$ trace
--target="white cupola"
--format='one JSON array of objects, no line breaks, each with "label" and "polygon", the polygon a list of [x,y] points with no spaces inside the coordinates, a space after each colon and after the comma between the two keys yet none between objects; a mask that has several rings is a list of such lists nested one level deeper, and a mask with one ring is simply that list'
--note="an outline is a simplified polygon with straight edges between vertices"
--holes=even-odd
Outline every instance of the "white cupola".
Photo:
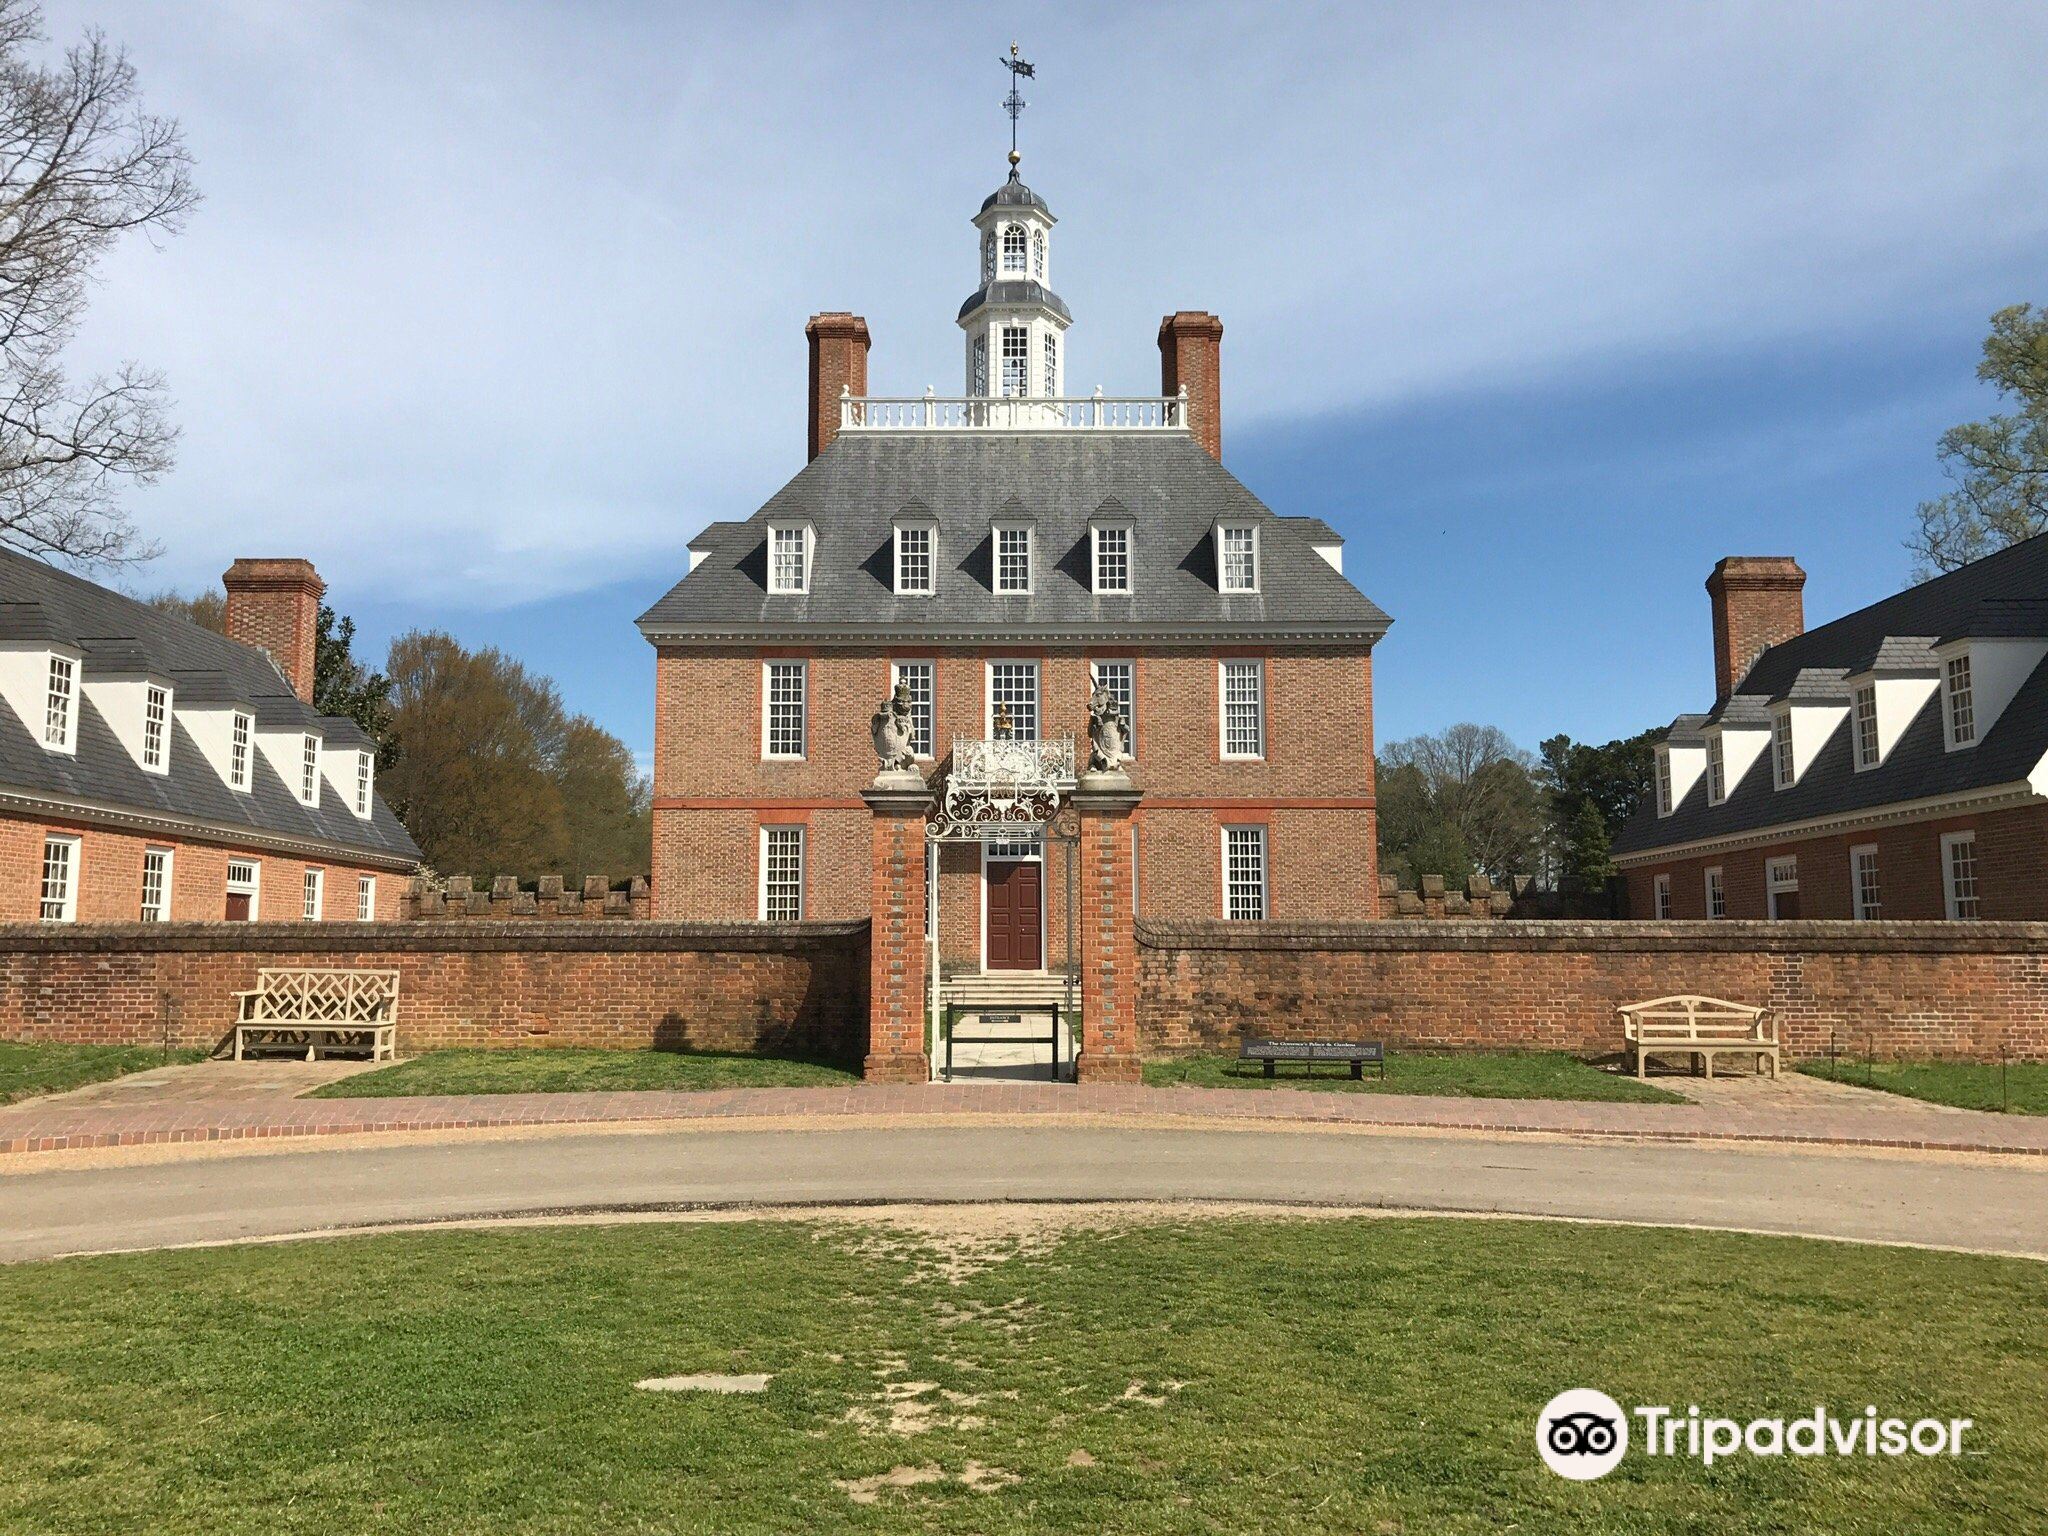
[{"label": "white cupola", "polygon": [[1020,181],[1013,152],[1009,179],[984,201],[973,221],[979,235],[979,285],[962,306],[957,319],[965,334],[966,394],[971,397],[1054,398],[1064,395],[1065,333],[1072,319],[1066,306],[1049,286],[1053,216],[1044,200]]}]

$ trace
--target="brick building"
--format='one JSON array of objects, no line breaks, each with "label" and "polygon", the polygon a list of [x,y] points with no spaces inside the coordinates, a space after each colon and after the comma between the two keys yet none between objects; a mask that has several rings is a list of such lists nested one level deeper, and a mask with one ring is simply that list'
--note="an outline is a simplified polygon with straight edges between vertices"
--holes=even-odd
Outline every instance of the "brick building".
[{"label": "brick building", "polygon": [[1788,558],[1726,558],[1709,577],[1717,698],[1711,712],[1678,716],[1657,755],[1655,793],[1615,841],[1632,916],[1677,918],[2048,919],[2048,561],[2048,536],[2019,544],[1808,632],[1803,628],[1803,571]]},{"label": "brick building", "polygon": [[65,922],[370,920],[393,918],[419,850],[375,792],[373,744],[351,720],[320,716],[311,708],[317,612],[324,585],[303,560],[240,560],[226,574],[228,638],[15,552],[0,550],[0,920]]},{"label": "brick building", "polygon": [[[1221,464],[1220,320],[1202,311],[1168,314],[1159,327],[1162,394],[1138,399],[1066,390],[1068,309],[1050,286],[1054,215],[1014,171],[977,212],[979,283],[959,311],[966,388],[960,397],[877,398],[866,394],[869,330],[857,315],[822,313],[809,320],[808,464],[748,520],[713,524],[691,543],[689,573],[639,620],[658,656],[653,861],[657,917],[761,920],[867,918],[875,904],[870,715],[899,682],[913,699],[918,769],[934,791],[1035,741],[1054,780],[1072,772],[1071,740],[1085,745],[1091,689],[1106,687],[1132,722],[1130,773],[1143,795],[1126,829],[1136,915],[1163,918],[1312,919],[1377,916],[1371,651],[1391,621],[1342,574],[1341,539],[1321,520],[1272,512]],[[941,964],[949,972],[1043,972],[1062,964],[1069,878],[1038,826],[1008,838],[936,847]]]}]

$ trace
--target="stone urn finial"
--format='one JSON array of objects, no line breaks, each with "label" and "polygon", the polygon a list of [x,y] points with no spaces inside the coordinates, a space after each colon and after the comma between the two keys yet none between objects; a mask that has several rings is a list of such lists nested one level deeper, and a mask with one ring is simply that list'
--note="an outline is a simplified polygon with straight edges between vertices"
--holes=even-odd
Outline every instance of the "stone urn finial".
[{"label": "stone urn finial", "polygon": [[876,783],[901,783],[913,778],[921,785],[922,777],[917,771],[913,743],[915,732],[913,705],[908,684],[899,681],[889,697],[884,700],[871,717],[871,734],[878,761]]},{"label": "stone urn finial", "polygon": [[1127,749],[1129,728],[1120,703],[1105,685],[1098,681],[1091,692],[1089,704],[1091,752],[1088,767],[1089,774],[1121,774],[1129,756]]}]

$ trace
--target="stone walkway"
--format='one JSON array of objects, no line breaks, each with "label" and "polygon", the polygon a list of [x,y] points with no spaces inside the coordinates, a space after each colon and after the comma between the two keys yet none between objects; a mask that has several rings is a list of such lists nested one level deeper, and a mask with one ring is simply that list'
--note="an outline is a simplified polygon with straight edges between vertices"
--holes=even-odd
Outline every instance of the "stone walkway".
[{"label": "stone walkway", "polygon": [[406,1132],[636,1123],[812,1119],[823,1125],[866,1117],[1106,1117],[1133,1121],[1166,1119],[1225,1127],[1445,1130],[1489,1134],[1531,1133],[1626,1140],[1767,1143],[2048,1156],[2048,1118],[1957,1110],[1787,1073],[1784,1080],[1666,1078],[1659,1082],[1695,1100],[1682,1105],[1472,1099],[1315,1091],[1006,1083],[947,1086],[901,1085],[311,1100],[296,1095],[362,1067],[348,1063],[210,1063],[171,1068],[0,1109],[0,1154]]}]

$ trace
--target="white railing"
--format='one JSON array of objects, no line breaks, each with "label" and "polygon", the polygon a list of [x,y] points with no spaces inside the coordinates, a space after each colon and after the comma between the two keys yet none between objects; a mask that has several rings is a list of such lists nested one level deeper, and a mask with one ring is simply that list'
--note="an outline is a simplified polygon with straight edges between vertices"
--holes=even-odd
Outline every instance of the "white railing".
[{"label": "white railing", "polygon": [[1076,781],[1076,744],[1071,735],[1029,740],[954,737],[951,776],[957,783],[979,787],[994,784],[1072,790]]},{"label": "white railing", "polygon": [[939,397],[930,393],[917,397],[859,397],[841,393],[841,431],[1038,430],[1183,431],[1189,426],[1187,394],[1157,397],[1110,397],[1099,392],[1089,397]]}]

